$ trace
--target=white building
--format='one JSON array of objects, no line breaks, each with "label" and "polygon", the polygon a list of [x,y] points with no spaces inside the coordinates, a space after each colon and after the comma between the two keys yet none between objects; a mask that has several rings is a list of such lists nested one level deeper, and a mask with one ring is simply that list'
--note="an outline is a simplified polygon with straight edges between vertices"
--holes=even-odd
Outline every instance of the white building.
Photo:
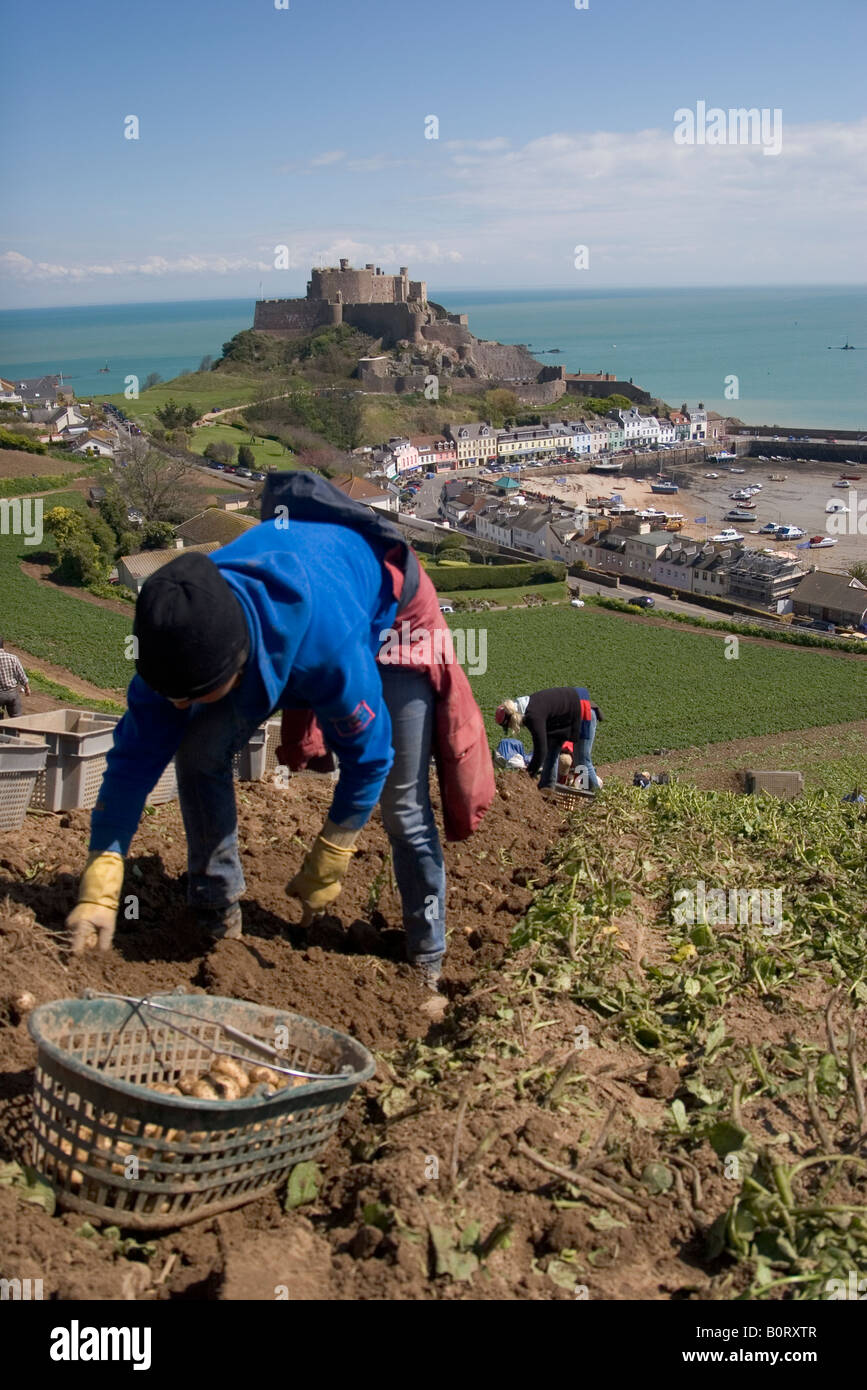
[{"label": "white building", "polygon": [[707,413],[702,404],[700,402],[698,408],[687,412],[690,425],[690,432],[689,436],[690,440],[702,441],[707,438]]},{"label": "white building", "polygon": [[654,416],[643,415],[634,407],[627,410],[621,410],[617,412],[618,417],[623,425],[625,440],[627,447],[645,447],[659,442],[660,430],[659,422]]},{"label": "white building", "polygon": [[659,429],[659,443],[667,444],[676,442],[676,429],[674,424],[670,419],[662,418],[657,421]]}]

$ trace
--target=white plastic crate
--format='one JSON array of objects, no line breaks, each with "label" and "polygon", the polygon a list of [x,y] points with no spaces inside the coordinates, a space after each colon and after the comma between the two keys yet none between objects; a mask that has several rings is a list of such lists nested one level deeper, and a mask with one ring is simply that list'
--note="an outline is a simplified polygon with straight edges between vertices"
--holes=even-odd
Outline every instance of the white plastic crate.
[{"label": "white plastic crate", "polygon": [[30,804],[35,808],[54,812],[73,809],[91,809],[96,802],[106,765],[106,756],[113,743],[115,718],[74,709],[62,709],[17,717],[4,721],[4,732],[27,743],[29,736],[36,735],[47,744],[47,755],[44,768],[37,776]]},{"label": "white plastic crate", "polygon": [[35,738],[25,738],[0,732],[0,831],[18,830],[22,826],[39,775],[43,773],[48,752],[47,744]]},{"label": "white plastic crate", "polygon": [[[147,804],[153,806],[160,805],[177,798],[178,792],[176,770],[173,759],[166,768],[155,786],[147,796]],[[121,716],[107,715],[101,717],[111,721],[114,727],[119,721]]]},{"label": "white plastic crate", "polygon": [[268,733],[267,726],[263,725],[254,732],[246,746],[233,756],[233,775],[240,781],[262,781],[266,774]]}]

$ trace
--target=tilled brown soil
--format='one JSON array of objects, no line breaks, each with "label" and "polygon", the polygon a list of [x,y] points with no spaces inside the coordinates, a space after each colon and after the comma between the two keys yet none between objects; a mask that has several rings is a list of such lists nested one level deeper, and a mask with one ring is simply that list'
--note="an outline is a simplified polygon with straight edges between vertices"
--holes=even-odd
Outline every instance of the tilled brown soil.
[{"label": "tilled brown soil", "polygon": [[[338,1135],[322,1155],[320,1191],[310,1204],[285,1212],[280,1191],[220,1217],[152,1237],[157,1250],[146,1261],[121,1258],[109,1240],[77,1234],[83,1218],[73,1212],[50,1216],[0,1185],[2,1275],[43,1278],[46,1297],[116,1299],[275,1299],[285,1289],[290,1299],[574,1299],[559,1256],[577,1251],[591,1275],[589,1297],[611,1299],[706,1296],[710,1280],[700,1235],[729,1198],[717,1164],[704,1165],[701,1220],[682,1189],[652,1201],[622,1187],[623,1161],[595,1163],[588,1201],[569,1201],[558,1173],[591,1145],[629,1154],[631,1168],[658,1157],[658,1139],[679,1074],[615,1040],[575,1053],[576,1028],[599,1024],[566,997],[510,1008],[514,980],[532,967],[532,950],[512,952],[509,938],[533,896],[552,877],[543,860],[565,830],[602,809],[583,802],[569,815],[525,779],[506,774],[481,830],[466,844],[448,846],[450,930],[444,985],[450,1003],[443,1022],[431,1025],[420,1009],[423,998],[403,958],[403,938],[382,828],[368,826],[335,915],[307,933],[283,888],[328,809],[330,784],[298,777],[284,790],[256,783],[239,786],[239,821],[247,885],[244,940],[205,948],[183,904],[185,845],[177,802],[146,814],[132,849],[124,892],[140,897],[140,920],[122,924],[110,954],[69,959],[59,935],[85,855],[88,815],[29,816],[21,833],[0,835],[0,1159],[27,1162],[25,1132],[35,1051],[22,1016],[6,1002],[27,989],[38,1004],[93,988],[134,995],[180,986],[288,1008],[355,1035],[377,1055],[377,1074],[351,1101]],[[636,898],[616,926],[625,965],[639,971],[665,949],[648,912]],[[580,1057],[567,1108],[553,1104],[552,1083]],[[481,1261],[468,1274],[453,1263],[462,1233]],[[745,1032],[769,1027],[758,1005],[741,1021]]]}]

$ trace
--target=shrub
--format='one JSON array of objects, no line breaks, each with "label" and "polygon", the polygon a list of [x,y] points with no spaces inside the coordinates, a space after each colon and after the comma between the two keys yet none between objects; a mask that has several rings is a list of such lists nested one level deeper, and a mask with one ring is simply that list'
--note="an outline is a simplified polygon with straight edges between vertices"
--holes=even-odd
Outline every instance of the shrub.
[{"label": "shrub", "polygon": [[82,530],[68,538],[61,551],[57,577],[62,583],[78,586],[87,586],[104,582],[108,569],[108,558],[91,536]]},{"label": "shrub", "polygon": [[0,428],[0,448],[21,450],[27,452],[37,454],[45,454],[47,450],[46,445],[26,434],[16,433],[4,428]]}]

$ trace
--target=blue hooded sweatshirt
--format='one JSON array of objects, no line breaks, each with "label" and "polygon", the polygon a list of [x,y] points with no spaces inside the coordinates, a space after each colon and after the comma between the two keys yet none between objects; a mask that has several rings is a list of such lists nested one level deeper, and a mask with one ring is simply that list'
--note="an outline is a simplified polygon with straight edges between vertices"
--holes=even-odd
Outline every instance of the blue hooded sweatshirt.
[{"label": "blue hooded sweatshirt", "polygon": [[[376,660],[382,629],[392,627],[397,607],[391,575],[383,562],[389,542],[326,520],[293,520],[288,526],[278,520],[263,522],[209,557],[218,566],[243,608],[249,630],[250,653],[237,694],[242,714],[258,725],[280,708],[312,707],[328,742],[339,755],[340,773],[330,814],[338,825],[360,829],[376,804],[393,760],[390,723]],[[126,855],[148,796],[179,747],[196,707],[179,710],[136,675],[127,690],[127,711],[118,725],[91,825],[90,851],[115,851]]]}]

